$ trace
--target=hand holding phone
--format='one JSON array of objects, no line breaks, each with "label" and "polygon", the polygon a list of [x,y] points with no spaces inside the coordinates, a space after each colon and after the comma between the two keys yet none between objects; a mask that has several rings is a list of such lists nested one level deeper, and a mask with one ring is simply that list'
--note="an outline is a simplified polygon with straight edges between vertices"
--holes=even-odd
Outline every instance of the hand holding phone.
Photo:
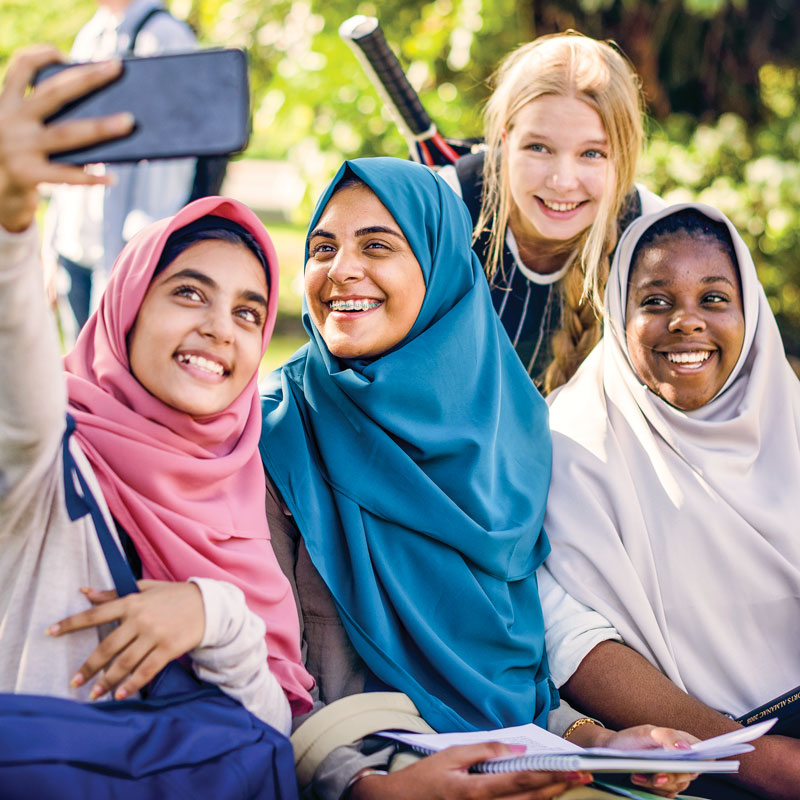
[{"label": "hand holding phone", "polygon": [[33,220],[38,200],[37,186],[43,182],[89,185],[108,182],[109,177],[88,174],[79,167],[50,162],[49,157],[56,152],[84,147],[129,133],[133,126],[133,117],[125,113],[94,119],[86,119],[50,125],[44,123],[57,109],[114,79],[122,69],[118,61],[93,64],[55,76],[43,82],[30,94],[26,93],[35,75],[45,65],[62,58],[60,53],[47,45],[19,51],[11,60],[0,96],[0,225],[10,232],[24,231]]},{"label": "hand holding phone", "polygon": [[[86,148],[76,148],[53,156],[53,160],[76,164],[103,162],[134,162],[144,159],[226,155],[245,149],[249,134],[249,92],[246,55],[239,49],[211,49],[181,53],[122,59],[122,72],[116,80],[66,105],[51,116],[48,122],[84,119],[125,111],[134,114],[135,126],[130,135],[122,139]],[[56,73],[77,69],[76,65],[59,64],[46,67],[36,77],[37,83]]]}]

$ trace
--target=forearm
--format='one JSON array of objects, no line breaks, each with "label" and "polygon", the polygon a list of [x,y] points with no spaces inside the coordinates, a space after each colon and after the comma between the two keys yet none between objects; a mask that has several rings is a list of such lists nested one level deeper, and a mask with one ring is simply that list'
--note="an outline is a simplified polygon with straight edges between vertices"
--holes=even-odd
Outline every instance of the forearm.
[{"label": "forearm", "polygon": [[56,453],[62,431],[66,401],[58,338],[52,316],[46,305],[42,275],[37,254],[38,242],[36,230],[33,226],[20,233],[12,234],[0,228],[0,388],[0,490],[5,497],[39,463],[49,465],[51,459],[44,454]]},{"label": "forearm", "polygon": [[564,697],[580,709],[596,717],[610,727],[619,729],[641,724],[651,724],[684,730],[700,738],[708,738],[741,727],[727,717],[686,694],[634,650],[619,643],[609,641],[600,643],[585,657],[574,674],[560,689]]},{"label": "forearm", "polygon": [[263,621],[248,609],[241,591],[230,584],[214,580],[192,578],[193,582],[200,588],[203,597],[206,625],[202,643],[190,653],[196,674],[202,679],[218,685],[225,692],[239,701],[252,713],[287,736],[291,728],[291,715],[287,698],[277,680],[268,668]]},{"label": "forearm", "polygon": [[[584,659],[576,672],[561,689],[563,696],[582,710],[598,718],[610,728],[620,729],[640,724],[652,724],[682,730],[704,739],[738,729],[739,724],[682,691],[638,653],[616,642],[603,642],[595,647]],[[740,760],[740,771],[734,779],[768,797],[789,799],[796,797],[796,790],[800,782],[800,743],[783,737],[767,736],[755,742],[755,752],[736,757]]]}]

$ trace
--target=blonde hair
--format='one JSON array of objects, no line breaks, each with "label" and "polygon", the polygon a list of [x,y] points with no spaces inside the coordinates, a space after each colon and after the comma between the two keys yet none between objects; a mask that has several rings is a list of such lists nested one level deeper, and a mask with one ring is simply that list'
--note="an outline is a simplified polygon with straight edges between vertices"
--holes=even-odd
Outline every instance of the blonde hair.
[{"label": "blonde hair", "polygon": [[563,329],[554,336],[552,344],[554,357],[545,377],[545,390],[549,391],[568,380],[600,337],[599,316],[610,257],[617,240],[617,219],[626,197],[633,185],[637,162],[643,139],[643,103],[639,81],[631,65],[616,47],[570,31],[543,36],[517,49],[504,59],[493,78],[494,90],[485,108],[485,132],[487,148],[484,167],[482,205],[475,231],[476,238],[485,231],[489,232],[485,269],[490,279],[501,266],[506,233],[512,208],[507,163],[503,156],[503,134],[513,128],[515,114],[528,103],[544,95],[576,97],[598,112],[609,143],[609,161],[616,180],[608,182],[593,223],[577,237],[565,243],[565,250],[573,250],[577,253],[562,283],[564,303]]}]

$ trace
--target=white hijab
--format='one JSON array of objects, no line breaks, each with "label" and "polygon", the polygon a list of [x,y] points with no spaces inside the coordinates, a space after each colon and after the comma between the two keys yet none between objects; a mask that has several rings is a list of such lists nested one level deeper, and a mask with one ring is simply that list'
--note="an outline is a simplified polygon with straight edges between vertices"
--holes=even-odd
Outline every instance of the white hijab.
[{"label": "white hijab", "polygon": [[[566,590],[607,617],[627,642],[683,689],[713,708],[739,716],[800,684],[800,384],[785,357],[779,332],[745,243],[720,211],[701,204],[681,204],[638,219],[628,228],[618,247],[608,281],[603,340],[552,402],[553,470],[545,527],[554,550],[546,563]],[[683,208],[694,208],[729,227],[741,276],[745,324],[744,348],[733,371],[719,393],[702,408],[685,413],[669,405],[644,385],[630,362],[624,329],[628,275],[633,251],[640,237],[654,222]]]}]

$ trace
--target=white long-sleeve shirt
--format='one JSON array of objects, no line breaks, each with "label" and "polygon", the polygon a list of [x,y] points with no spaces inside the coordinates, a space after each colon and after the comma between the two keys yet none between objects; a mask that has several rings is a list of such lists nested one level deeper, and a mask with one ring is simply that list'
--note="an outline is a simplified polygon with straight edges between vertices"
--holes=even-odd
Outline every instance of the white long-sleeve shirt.
[{"label": "white long-sleeve shirt", "polygon": [[[89,515],[72,522],[65,506],[61,440],[64,432],[67,400],[56,329],[45,300],[34,226],[22,233],[12,235],[0,227],[0,654],[0,691],[41,694],[87,700],[93,681],[74,690],[68,683],[109,628],[92,628],[57,637],[45,635],[45,627],[90,606],[78,587],[87,586],[100,590],[113,588],[113,582]],[[193,579],[203,594],[205,629],[201,645],[190,653],[195,672],[244,704],[253,713],[286,734],[291,727],[290,707],[278,682],[268,669],[263,621],[247,608],[242,592],[231,584],[207,579]],[[69,448],[99,503],[112,533],[116,529],[90,465],[73,436]]]}]

